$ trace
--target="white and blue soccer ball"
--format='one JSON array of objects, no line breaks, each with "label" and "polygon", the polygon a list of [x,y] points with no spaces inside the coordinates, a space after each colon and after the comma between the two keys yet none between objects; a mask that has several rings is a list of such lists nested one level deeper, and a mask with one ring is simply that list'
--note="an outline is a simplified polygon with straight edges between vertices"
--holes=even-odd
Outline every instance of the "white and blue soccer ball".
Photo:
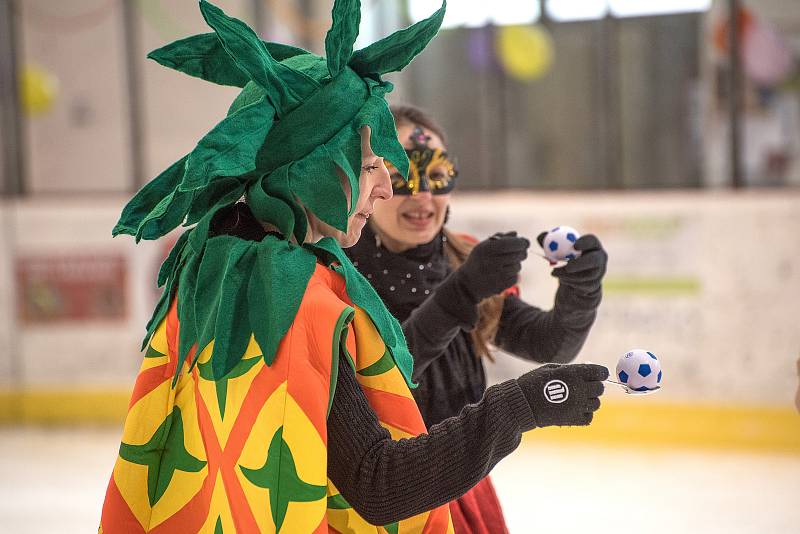
[{"label": "white and blue soccer ball", "polygon": [[545,256],[551,263],[566,262],[580,256],[581,252],[574,249],[574,244],[581,235],[574,229],[568,226],[558,226],[549,231],[545,237],[542,244]]},{"label": "white and blue soccer ball", "polygon": [[654,353],[640,349],[633,349],[624,354],[619,360],[616,367],[616,374],[618,380],[632,390],[637,391],[650,391],[660,388],[662,377],[662,371],[660,362]]}]

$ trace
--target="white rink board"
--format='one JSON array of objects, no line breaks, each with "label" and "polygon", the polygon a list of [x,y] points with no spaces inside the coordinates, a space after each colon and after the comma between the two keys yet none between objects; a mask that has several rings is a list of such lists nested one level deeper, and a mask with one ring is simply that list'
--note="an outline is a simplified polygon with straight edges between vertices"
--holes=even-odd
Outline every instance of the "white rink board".
[{"label": "white rink board", "polygon": [[[645,194],[633,193],[557,194],[505,193],[493,195],[463,194],[454,203],[450,226],[483,238],[497,231],[516,230],[533,241],[539,232],[562,224],[572,226],[582,233],[596,233],[609,253],[608,286],[595,326],[578,359],[614,367],[619,356],[631,348],[643,348],[659,355],[664,369],[664,386],[659,400],[786,405],[792,401],[797,382],[795,361],[800,354],[800,259],[796,251],[800,241],[800,191],[783,191],[735,194],[696,192]],[[550,309],[557,284],[545,260],[530,255],[522,271],[521,286],[523,297],[534,305]],[[494,379],[516,376],[530,365],[502,356],[489,369]],[[630,279],[644,279],[651,287],[637,292],[622,291]]]},{"label": "white rink board", "polygon": [[[454,198],[450,228],[485,237],[496,231],[516,230],[534,240],[538,232],[563,223],[598,235],[609,253],[608,287],[597,322],[578,359],[614,366],[619,355],[631,348],[645,348],[658,354],[665,370],[662,401],[782,405],[790,404],[797,380],[794,363],[800,352],[800,318],[795,304],[800,294],[800,266],[795,248],[800,242],[800,190],[736,193],[721,192],[607,193],[558,194],[548,193],[457,193]],[[132,238],[109,236],[125,197],[111,196],[79,200],[37,200],[0,204],[4,230],[0,235],[2,292],[0,300],[0,386],[76,388],[113,385],[128,389],[140,362],[138,346],[155,299],[153,285],[161,251],[150,242],[134,247]],[[124,254],[128,263],[128,318],[111,323],[75,322],[50,327],[17,325],[13,287],[13,260],[19,254],[81,253],[89,251]],[[521,281],[524,299],[548,309],[557,286],[545,261],[531,255],[525,265]],[[494,379],[518,375],[531,365],[502,355],[489,370]],[[631,279],[644,279],[646,290],[632,293],[624,291]]]}]

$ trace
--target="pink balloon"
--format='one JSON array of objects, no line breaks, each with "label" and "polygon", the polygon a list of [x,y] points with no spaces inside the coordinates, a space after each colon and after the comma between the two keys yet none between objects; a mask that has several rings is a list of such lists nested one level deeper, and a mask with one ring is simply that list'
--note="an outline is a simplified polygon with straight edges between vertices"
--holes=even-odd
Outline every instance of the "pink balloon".
[{"label": "pink balloon", "polygon": [[742,59],[745,72],[752,81],[763,86],[775,86],[785,80],[792,72],[794,65],[794,60],[792,52],[780,34],[770,26],[760,21],[753,26],[752,31],[745,33],[742,52]]},{"label": "pink balloon", "polygon": [[482,27],[471,29],[468,38],[467,44],[469,61],[473,68],[480,70],[485,69],[494,68],[498,65],[495,59],[494,40],[494,27],[487,25]]}]

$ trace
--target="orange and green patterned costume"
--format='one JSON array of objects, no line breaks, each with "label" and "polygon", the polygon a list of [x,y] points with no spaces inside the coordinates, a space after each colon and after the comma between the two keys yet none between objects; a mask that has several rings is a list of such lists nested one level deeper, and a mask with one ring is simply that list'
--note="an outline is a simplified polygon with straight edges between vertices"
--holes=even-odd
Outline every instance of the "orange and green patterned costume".
[{"label": "orange and green patterned costume", "polygon": [[[407,175],[408,163],[385,98],[393,86],[381,76],[404,68],[436,34],[444,17],[445,5],[428,18],[354,52],[360,21],[360,0],[335,0],[323,57],[292,46],[264,41],[244,23],[203,0],[199,9],[213,32],[187,37],[149,53],[149,57],[172,69],[217,84],[242,88],[226,115],[192,150],[143,187],[126,206],[112,233],[157,240],[181,225],[187,227],[160,269],[158,283],[165,289],[147,327],[145,359],[135,385],[119,453],[103,508],[101,532],[249,533],[272,532],[412,532],[443,533],[452,530],[446,506],[392,525],[373,527],[357,516],[327,479],[327,416],[335,391],[339,357],[350,358],[371,407],[395,438],[413,436],[426,430],[409,390],[413,364],[399,324],[331,237],[308,244],[308,212],[344,233],[358,201],[362,130],[369,126],[371,149]],[[255,218],[277,231],[258,242],[215,233],[213,219],[244,197]]]},{"label": "orange and green patterned costume", "polygon": [[191,370],[185,362],[176,384],[172,385],[178,360],[177,343],[180,327],[176,301],[152,336],[132,396],[119,454],[107,492],[100,531],[104,533],[213,533],[322,532],[359,533],[452,532],[447,505],[389,526],[371,526],[352,509],[327,478],[326,418],[335,388],[337,363],[340,356],[352,359],[358,381],[381,422],[395,440],[424,433],[426,428],[404,380],[367,313],[350,302],[342,276],[317,264],[294,321],[281,342],[273,365],[266,366],[258,345],[252,337],[242,360],[224,377],[215,381],[210,370],[213,341],[199,356]]}]

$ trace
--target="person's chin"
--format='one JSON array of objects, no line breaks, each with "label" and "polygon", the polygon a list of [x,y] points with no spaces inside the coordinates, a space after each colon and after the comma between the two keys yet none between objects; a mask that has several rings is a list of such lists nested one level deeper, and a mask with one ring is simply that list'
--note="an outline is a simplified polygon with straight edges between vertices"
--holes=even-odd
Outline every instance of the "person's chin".
[{"label": "person's chin", "polygon": [[339,245],[343,248],[348,248],[353,246],[357,243],[361,236],[364,225],[364,222],[355,222],[355,224],[351,224],[348,229],[348,233],[341,235],[340,239],[338,239]]},{"label": "person's chin", "polygon": [[405,240],[415,245],[420,245],[425,244],[433,240],[438,233],[439,227],[435,222],[431,221],[428,225],[423,226],[417,225],[413,225],[403,224],[403,232],[406,238]]}]

